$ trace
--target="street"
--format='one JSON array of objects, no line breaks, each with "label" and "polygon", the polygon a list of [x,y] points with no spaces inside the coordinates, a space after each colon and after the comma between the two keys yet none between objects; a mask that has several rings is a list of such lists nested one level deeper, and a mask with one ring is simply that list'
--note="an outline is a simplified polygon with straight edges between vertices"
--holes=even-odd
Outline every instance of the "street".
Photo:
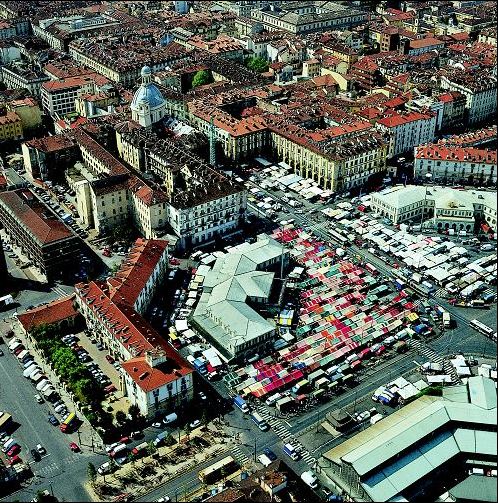
[{"label": "street", "polygon": [[[53,412],[49,403],[38,404],[34,397],[37,392],[30,380],[23,377],[22,368],[15,358],[3,344],[4,356],[0,357],[0,386],[1,408],[11,414],[16,425],[12,436],[18,441],[22,448],[20,455],[22,459],[29,462],[34,475],[32,483],[14,494],[7,496],[4,500],[18,499],[22,501],[29,501],[36,495],[36,491],[46,489],[51,490],[59,499],[69,501],[90,501],[83,485],[87,480],[87,464],[91,462],[98,466],[105,460],[103,456],[92,452],[89,447],[78,444],[83,452],[73,453],[68,446],[71,441],[78,443],[77,433],[65,434],[48,422],[48,415]],[[33,461],[30,452],[39,443],[47,449],[47,454],[38,462]]]}]

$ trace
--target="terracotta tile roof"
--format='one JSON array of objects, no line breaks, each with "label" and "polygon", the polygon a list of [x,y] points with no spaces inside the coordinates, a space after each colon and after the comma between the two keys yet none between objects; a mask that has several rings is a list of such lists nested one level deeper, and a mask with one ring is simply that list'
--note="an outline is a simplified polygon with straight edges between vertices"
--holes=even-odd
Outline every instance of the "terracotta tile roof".
[{"label": "terracotta tile roof", "polygon": [[7,206],[17,219],[22,222],[32,236],[34,236],[41,245],[52,243],[69,238],[76,238],[70,230],[43,205],[33,196],[32,192],[27,189],[21,189],[17,190],[4,192],[0,194],[0,202]]},{"label": "terracotta tile roof", "polygon": [[0,125],[10,124],[18,122],[22,121],[21,120],[19,116],[16,112],[12,111],[7,111],[4,115],[0,115]]},{"label": "terracotta tile roof", "polygon": [[394,113],[390,116],[384,117],[378,121],[378,123],[390,128],[391,127],[395,127],[411,122],[430,119],[432,116],[428,114],[424,114],[419,112],[410,112],[408,113]]},{"label": "terracotta tile roof", "polygon": [[24,313],[18,314],[17,318],[27,332],[40,325],[47,324],[58,323],[63,320],[72,319],[78,316],[78,312],[74,309],[74,304],[75,294],[58,299],[45,305],[39,306],[33,309],[25,311]]},{"label": "terracotta tile roof", "polygon": [[168,242],[164,240],[148,240],[140,238],[136,241],[131,250],[128,254],[126,260],[122,263],[121,267],[114,276],[108,279],[110,298],[118,304],[125,304],[132,306],[145,286],[159,261],[168,247]]},{"label": "terracotta tile roof", "polygon": [[45,82],[41,86],[46,90],[51,92],[58,91],[66,89],[77,88],[81,87],[86,84],[94,82],[94,79],[88,76],[79,76],[75,77],[72,77],[61,80]]},{"label": "terracotta tile roof", "polygon": [[444,46],[444,42],[438,39],[430,37],[429,37],[421,39],[415,40],[410,41],[410,47],[411,49],[415,49],[433,46]]},{"label": "terracotta tile roof", "polygon": [[496,165],[497,161],[497,151],[489,149],[482,149],[471,147],[448,146],[437,144],[428,144],[417,147],[415,156],[417,159],[446,160],[454,162],[467,162],[483,164],[492,164]]},{"label": "terracotta tile roof", "polygon": [[66,134],[60,134],[52,136],[46,136],[42,138],[38,138],[26,142],[27,146],[46,153],[51,152],[55,152],[58,150],[64,150],[68,148],[74,147],[77,143],[71,137]]},{"label": "terracotta tile roof", "polygon": [[127,372],[137,385],[145,392],[149,392],[159,388],[186,375],[192,373],[192,368],[187,364],[183,365],[179,365],[178,358],[173,358],[175,352],[171,347],[167,354],[167,361],[155,367],[151,367],[144,356],[133,358],[121,364],[123,369]]}]

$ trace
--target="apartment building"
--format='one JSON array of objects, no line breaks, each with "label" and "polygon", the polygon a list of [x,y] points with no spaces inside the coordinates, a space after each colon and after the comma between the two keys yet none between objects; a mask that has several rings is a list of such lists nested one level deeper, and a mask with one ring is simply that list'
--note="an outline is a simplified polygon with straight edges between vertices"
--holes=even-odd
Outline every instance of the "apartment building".
[{"label": "apartment building", "polygon": [[456,72],[451,75],[445,75],[441,76],[440,85],[442,89],[452,91],[457,91],[466,97],[466,121],[468,125],[472,125],[487,121],[496,116],[497,102],[497,77],[483,70],[471,72]]},{"label": "apartment building", "polygon": [[31,95],[37,98],[40,98],[42,84],[50,79],[42,72],[25,64],[19,64],[15,61],[8,66],[1,67],[2,79],[5,86],[9,89],[27,89]]},{"label": "apartment building", "polygon": [[0,110],[0,142],[4,141],[19,140],[23,138],[23,133],[22,120],[16,112],[10,111]]},{"label": "apartment building", "polygon": [[150,419],[172,412],[193,398],[193,369],[156,331],[142,316],[149,304],[156,290],[162,283],[168,264],[168,243],[164,241],[138,239],[130,251],[120,270],[106,281],[95,281],[88,284],[80,283],[75,286],[77,305],[89,328],[96,337],[121,364],[124,372],[120,382],[122,390],[132,403],[137,405],[144,416]]},{"label": "apartment building", "polygon": [[28,188],[0,193],[0,220],[11,241],[20,246],[22,251],[39,271],[46,276],[47,281],[60,278],[66,273],[74,269],[78,262],[78,257],[80,250],[80,240],[47,208],[41,203]]},{"label": "apartment building", "polygon": [[38,138],[25,142],[21,145],[25,170],[32,179],[40,179],[44,181],[62,175],[66,169],[79,159],[80,153],[78,146],[72,137],[66,134]]},{"label": "apartment building", "polygon": [[93,77],[87,76],[80,76],[61,80],[44,82],[41,87],[41,99],[43,108],[45,112],[52,116],[61,116],[76,111],[76,98],[82,94],[94,93],[96,89],[96,83]]},{"label": "apartment building", "polygon": [[382,131],[388,132],[391,138],[391,143],[389,157],[396,156],[408,152],[414,147],[423,143],[429,143],[435,138],[436,122],[436,115],[431,112],[424,113],[418,112],[401,112],[393,111],[387,116],[382,118],[377,121],[377,127]]},{"label": "apartment building", "polygon": [[10,39],[11,38],[16,36],[17,35],[15,26],[14,26],[10,23],[6,21],[0,21],[0,40]]},{"label": "apartment building", "polygon": [[431,37],[427,37],[425,38],[417,39],[409,41],[408,56],[417,56],[424,53],[432,51],[439,51],[445,47],[445,43],[438,39]]},{"label": "apartment building", "polygon": [[496,184],[497,180],[497,155],[496,150],[468,147],[455,146],[435,143],[417,146],[415,150],[414,175],[423,178],[430,172],[435,180],[440,180],[444,183],[460,183],[473,185]]}]

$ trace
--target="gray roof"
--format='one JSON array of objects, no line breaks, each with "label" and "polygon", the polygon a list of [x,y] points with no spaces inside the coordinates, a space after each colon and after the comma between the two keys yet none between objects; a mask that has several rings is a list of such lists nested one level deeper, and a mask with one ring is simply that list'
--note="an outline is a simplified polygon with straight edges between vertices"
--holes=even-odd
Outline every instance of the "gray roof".
[{"label": "gray roof", "polygon": [[457,501],[490,502],[497,502],[497,489],[496,478],[478,475],[471,475],[448,491],[451,496]]},{"label": "gray roof", "polygon": [[[443,397],[423,396],[328,452],[323,456],[337,464],[348,463],[360,477],[361,484],[373,501],[388,501],[428,474],[460,453],[465,453],[474,458],[478,454],[497,458],[496,400],[494,382],[480,376],[468,378],[468,397],[466,401],[460,385],[456,391]],[[482,429],[475,425],[483,425]],[[437,431],[437,435],[431,436]]]},{"label": "gray roof", "polygon": [[241,345],[255,343],[260,338],[274,332],[275,328],[274,322],[266,320],[246,302],[250,299],[265,302],[269,298],[275,273],[261,270],[265,264],[282,256],[282,248],[280,244],[266,235],[260,235],[255,243],[245,243],[231,249],[229,253],[217,259],[212,269],[205,275],[202,295],[191,319],[216,341],[218,348],[223,348],[226,355],[232,357],[238,353]]}]

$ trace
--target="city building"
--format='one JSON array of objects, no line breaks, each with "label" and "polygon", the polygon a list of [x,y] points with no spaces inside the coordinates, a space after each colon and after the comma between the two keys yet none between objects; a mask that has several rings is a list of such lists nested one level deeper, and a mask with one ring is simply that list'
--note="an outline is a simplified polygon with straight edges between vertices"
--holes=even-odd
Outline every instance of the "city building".
[{"label": "city building", "polygon": [[315,32],[350,29],[367,21],[368,13],[334,2],[316,2],[282,2],[280,6],[273,4],[250,10],[250,16],[269,31],[284,30],[294,34],[305,34]]},{"label": "city building", "polygon": [[267,270],[282,271],[288,262],[289,252],[269,236],[259,235],[255,244],[244,243],[235,247],[227,254],[217,259],[212,268],[205,276],[201,298],[191,318],[192,323],[214,346],[228,360],[252,356],[271,347],[275,334],[275,324],[272,319],[268,320],[258,313],[258,308],[268,304],[273,286],[275,273]]},{"label": "city building", "polygon": [[496,235],[497,228],[497,204],[495,191],[465,190],[454,189],[447,187],[427,186],[408,186],[398,186],[373,193],[370,202],[372,210],[382,216],[388,218],[395,224],[418,221],[423,218],[424,226],[443,231],[451,229],[468,233],[479,233],[483,224]]},{"label": "city building", "polygon": [[428,143],[434,140],[436,128],[436,115],[431,112],[422,113],[420,112],[404,112],[392,111],[377,121],[377,127],[381,130],[389,133],[391,137],[391,144],[389,153],[389,157],[396,156],[408,152],[416,146],[424,143]]},{"label": "city building", "polygon": [[40,98],[42,84],[50,79],[48,76],[38,69],[36,67],[14,61],[10,65],[1,67],[2,76],[2,80],[5,86],[9,89],[27,89],[34,98]]},{"label": "city building", "polygon": [[439,51],[445,47],[445,43],[438,39],[430,37],[425,38],[417,39],[409,41],[408,56],[417,56],[424,53],[432,51]]},{"label": "city building", "polygon": [[20,117],[22,125],[23,133],[28,133],[39,128],[42,124],[41,110],[36,101],[32,98],[28,97],[23,99],[16,99],[8,102],[7,107],[10,111],[14,112]]},{"label": "city building", "polygon": [[47,207],[40,203],[31,191],[27,189],[21,189],[0,193],[0,219],[10,240],[20,247],[22,252],[49,281],[60,278],[73,269],[79,263],[80,241]]},{"label": "city building", "polygon": [[497,457],[497,420],[495,383],[489,378],[478,376],[468,378],[467,384],[443,388],[443,397],[423,396],[397,410],[377,423],[365,429],[324,454],[325,461],[330,466],[321,468],[333,481],[355,500],[372,501],[413,501],[423,497],[434,501],[453,487],[467,479],[474,468],[495,470]]},{"label": "city building", "polygon": [[17,321],[23,331],[27,334],[37,327],[44,325],[56,325],[61,332],[67,332],[69,329],[74,328],[81,317],[74,307],[75,302],[75,293],[71,295],[57,299],[51,302],[27,310],[22,313],[17,314]]},{"label": "city building", "polygon": [[4,141],[19,140],[23,138],[23,133],[22,120],[16,112],[11,111],[7,111],[4,109],[0,109],[0,142]]},{"label": "city building", "polygon": [[0,288],[0,292],[4,293],[6,291],[9,280],[9,275],[7,267],[4,248],[3,247],[2,237],[0,234]]},{"label": "city building", "polygon": [[[53,117],[61,117],[66,114],[76,111],[76,98],[82,94],[93,93],[97,90],[97,86],[95,77],[89,76],[79,76],[60,80],[52,81],[43,83],[41,89],[41,100],[44,111]],[[103,79],[105,83],[108,79]]]},{"label": "city building", "polygon": [[121,364],[123,371],[121,382],[121,389],[131,402],[139,407],[141,413],[149,419],[161,416],[166,412],[171,412],[185,405],[193,396],[193,369],[162,337],[142,316],[149,305],[157,288],[162,284],[168,261],[168,243],[164,241],[139,239],[132,248],[119,271],[105,281],[93,281],[88,284],[80,283],[75,285],[77,305],[89,328],[95,336]]},{"label": "city building", "polygon": [[457,71],[450,75],[442,75],[440,81],[440,85],[442,89],[450,91],[458,91],[466,97],[466,124],[472,125],[487,121],[495,117],[497,106],[497,81],[496,76],[485,70],[480,70],[471,72],[463,71]]},{"label": "city building", "polygon": [[434,180],[440,180],[444,183],[452,184],[459,183],[481,186],[485,184],[496,185],[497,179],[497,150],[472,147],[464,147],[435,143],[415,147],[414,175],[423,178],[430,172]]},{"label": "city building", "polygon": [[80,152],[78,146],[72,137],[64,134],[49,136],[35,139],[22,143],[21,147],[23,156],[23,160],[25,169],[30,178],[35,179],[48,180],[63,176],[64,171],[80,158]]}]

